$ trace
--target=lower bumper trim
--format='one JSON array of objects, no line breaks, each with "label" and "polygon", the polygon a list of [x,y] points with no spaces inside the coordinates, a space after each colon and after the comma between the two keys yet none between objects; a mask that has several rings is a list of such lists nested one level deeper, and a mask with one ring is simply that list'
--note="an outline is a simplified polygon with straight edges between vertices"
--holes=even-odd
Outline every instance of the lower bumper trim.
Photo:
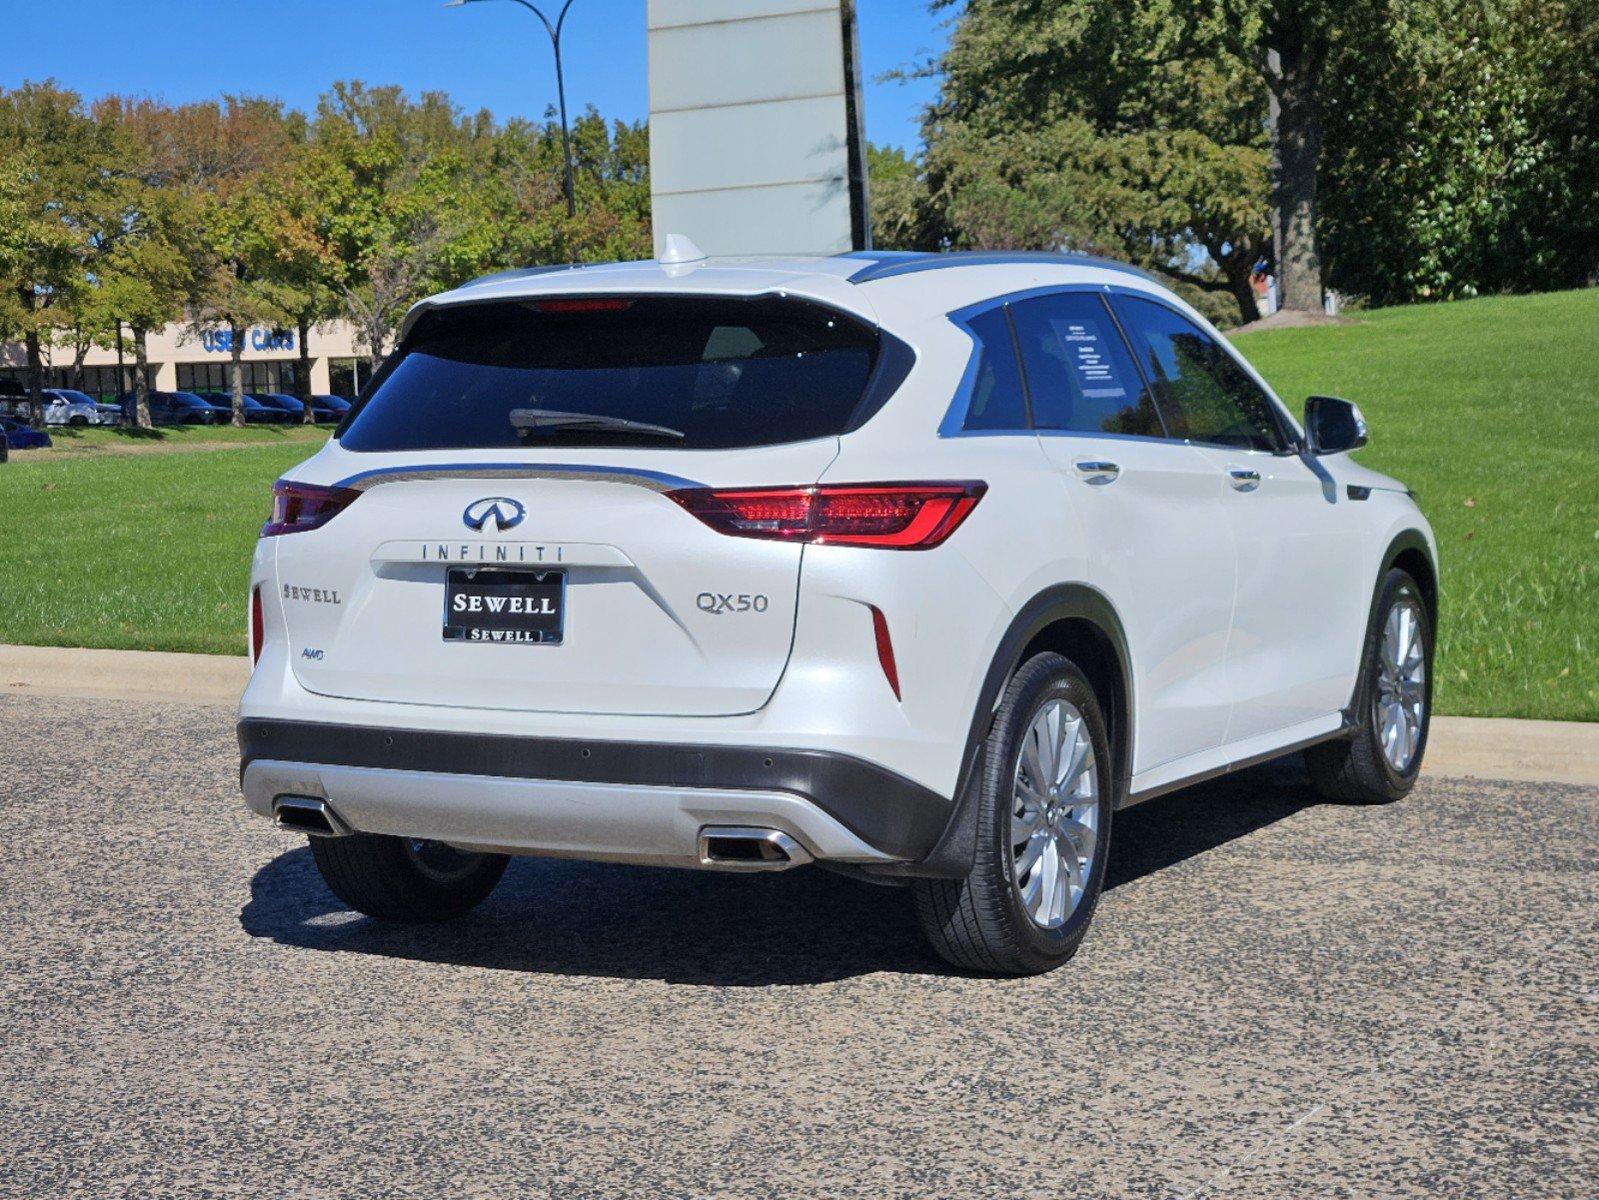
[{"label": "lower bumper trim", "polygon": [[914,862],[928,856],[946,826],[952,807],[950,799],[876,764],[835,752],[729,746],[560,739],[399,729],[246,717],[237,726],[241,755],[241,780],[247,780],[253,762],[338,767],[433,776],[468,776],[533,784],[591,784],[640,791],[678,790],[788,795],[825,815],[864,849],[852,858]]},{"label": "lower bumper trim", "polygon": [[[468,849],[641,864],[727,870],[797,866],[815,859],[868,866],[890,861],[808,801],[785,793],[661,787],[518,779],[298,763],[257,758],[245,769],[243,783],[247,807],[261,815],[281,814],[289,797],[298,805],[322,804],[324,811],[336,812],[343,831],[437,840]],[[769,863],[724,862],[705,855],[705,840],[731,831],[766,838],[787,851]]]}]

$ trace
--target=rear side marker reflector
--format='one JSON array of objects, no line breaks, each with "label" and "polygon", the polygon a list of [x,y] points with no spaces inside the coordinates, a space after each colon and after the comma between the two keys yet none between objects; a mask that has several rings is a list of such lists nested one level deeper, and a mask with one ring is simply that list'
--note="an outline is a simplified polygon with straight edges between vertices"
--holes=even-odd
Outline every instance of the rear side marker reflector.
[{"label": "rear side marker reflector", "polygon": [[263,605],[260,585],[252,588],[250,638],[250,652],[253,666],[259,662],[264,640],[264,628]]},{"label": "rear side marker reflector", "polygon": [[880,483],[749,489],[679,489],[665,494],[709,527],[730,536],[849,546],[921,551],[938,546],[959,527],[987,490],[984,482],[962,481],[927,483]]},{"label": "rear side marker reflector", "polygon": [[328,487],[278,480],[273,487],[273,508],[271,517],[261,530],[261,537],[270,537],[316,529],[327,523],[362,495],[362,491],[345,487]]},{"label": "rear side marker reflector", "polygon": [[901,692],[895,657],[885,616],[876,606],[869,606],[872,617],[877,651],[880,663],[886,679],[896,698],[901,699]]}]

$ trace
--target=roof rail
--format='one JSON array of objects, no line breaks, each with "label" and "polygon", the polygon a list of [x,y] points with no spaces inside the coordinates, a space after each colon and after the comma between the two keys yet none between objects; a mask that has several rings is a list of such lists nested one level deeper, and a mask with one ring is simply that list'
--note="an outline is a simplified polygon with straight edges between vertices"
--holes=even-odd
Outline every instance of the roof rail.
[{"label": "roof rail", "polygon": [[849,276],[849,282],[858,284],[926,271],[972,266],[1027,264],[1081,266],[1116,271],[1159,282],[1156,276],[1131,264],[1084,254],[1043,251],[951,251],[947,252],[855,252],[842,256],[865,259],[868,264]]}]

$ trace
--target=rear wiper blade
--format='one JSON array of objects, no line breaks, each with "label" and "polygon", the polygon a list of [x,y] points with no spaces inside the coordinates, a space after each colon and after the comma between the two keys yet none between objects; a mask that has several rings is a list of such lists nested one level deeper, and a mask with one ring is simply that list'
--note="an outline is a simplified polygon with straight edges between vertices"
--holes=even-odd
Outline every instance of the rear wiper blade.
[{"label": "rear wiper blade", "polygon": [[517,408],[510,411],[508,420],[515,429],[524,434],[545,432],[552,433],[568,431],[594,431],[624,433],[673,440],[684,440],[685,432],[670,427],[604,415],[537,408]]}]

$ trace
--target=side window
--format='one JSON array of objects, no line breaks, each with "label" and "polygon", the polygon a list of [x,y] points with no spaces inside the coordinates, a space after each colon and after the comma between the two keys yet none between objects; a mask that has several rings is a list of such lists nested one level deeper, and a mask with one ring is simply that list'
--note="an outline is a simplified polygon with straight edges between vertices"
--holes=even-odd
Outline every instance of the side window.
[{"label": "side window", "polygon": [[1029,424],[1020,373],[1008,321],[1003,307],[995,307],[972,319],[967,326],[978,342],[980,359],[971,399],[963,426],[966,430],[1028,430]]},{"label": "side window", "polygon": [[1149,375],[1162,380],[1162,414],[1172,435],[1200,442],[1268,451],[1283,449],[1283,438],[1269,398],[1220,345],[1185,317],[1156,302],[1120,296],[1115,300],[1119,311],[1141,349]]},{"label": "side window", "polygon": [[1063,293],[1019,301],[1012,308],[1036,428],[1159,437],[1165,435],[1154,405],[1103,300],[1094,293]]}]

